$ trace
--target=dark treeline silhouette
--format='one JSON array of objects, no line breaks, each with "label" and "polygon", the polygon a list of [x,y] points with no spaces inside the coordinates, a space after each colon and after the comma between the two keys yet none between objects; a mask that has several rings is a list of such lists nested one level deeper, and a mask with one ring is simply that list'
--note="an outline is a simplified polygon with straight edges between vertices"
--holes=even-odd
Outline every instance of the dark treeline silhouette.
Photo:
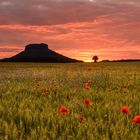
[{"label": "dark treeline silhouette", "polygon": [[135,62],[140,61],[140,59],[124,59],[120,60],[103,60],[100,62]]},{"label": "dark treeline silhouette", "polygon": [[67,57],[53,51],[49,49],[47,44],[40,43],[42,44],[30,44],[25,47],[25,50],[14,56],[9,58],[7,58],[0,60],[2,62],[40,62],[57,63],[61,63],[78,62],[84,62],[82,61],[70,58]]}]

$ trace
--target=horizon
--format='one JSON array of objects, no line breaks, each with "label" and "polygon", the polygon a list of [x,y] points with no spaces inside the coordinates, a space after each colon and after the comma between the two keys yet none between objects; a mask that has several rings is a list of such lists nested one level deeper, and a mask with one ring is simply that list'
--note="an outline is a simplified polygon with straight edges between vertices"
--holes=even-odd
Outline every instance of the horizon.
[{"label": "horizon", "polygon": [[99,61],[106,60],[138,59],[140,59],[140,20],[139,16],[140,10],[140,1],[136,0],[44,0],[5,0],[1,0],[0,5],[0,59],[10,57],[15,55],[23,50],[26,45],[34,43],[44,43],[48,44],[50,49],[68,57],[77,59],[82,60],[86,62],[92,62],[92,56],[95,55],[99,56]]}]

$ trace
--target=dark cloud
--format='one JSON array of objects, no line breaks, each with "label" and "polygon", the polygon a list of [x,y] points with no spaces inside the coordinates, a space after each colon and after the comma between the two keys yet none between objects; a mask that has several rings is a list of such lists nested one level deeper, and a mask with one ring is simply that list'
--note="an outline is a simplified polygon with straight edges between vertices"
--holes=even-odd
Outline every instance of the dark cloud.
[{"label": "dark cloud", "polygon": [[[52,49],[62,52],[66,53],[66,55],[70,53],[69,49],[72,49],[71,54],[75,55],[73,50],[78,53],[81,49],[80,57],[87,55],[91,55],[89,52],[93,50],[98,53],[102,56],[108,56],[104,53],[109,53],[108,48],[109,49],[113,49],[115,51],[110,52],[113,56],[117,56],[119,53],[118,48],[123,54],[125,51],[125,56],[127,57],[133,54],[140,57],[140,51],[139,47],[140,41],[140,15],[139,17],[140,9],[140,0],[75,0],[1,0],[0,3],[0,52],[15,52],[22,49],[26,44],[34,42],[45,42],[49,44]],[[84,55],[82,51],[86,53]],[[12,47],[15,46],[15,48]]]},{"label": "dark cloud", "polygon": [[[94,20],[99,16],[115,13],[122,12],[124,12],[124,10],[128,10],[125,7],[129,8],[130,7],[138,6],[138,4],[127,4],[131,2],[135,3],[139,1],[135,0],[136,1],[129,0],[125,1],[119,0],[120,1],[114,0],[93,0],[96,2],[91,2],[88,0],[59,0],[6,0],[8,1],[2,0],[0,3],[0,24],[14,24],[35,25],[43,25],[62,24],[72,22],[95,21]],[[123,4],[119,4],[119,2],[123,2]]]}]

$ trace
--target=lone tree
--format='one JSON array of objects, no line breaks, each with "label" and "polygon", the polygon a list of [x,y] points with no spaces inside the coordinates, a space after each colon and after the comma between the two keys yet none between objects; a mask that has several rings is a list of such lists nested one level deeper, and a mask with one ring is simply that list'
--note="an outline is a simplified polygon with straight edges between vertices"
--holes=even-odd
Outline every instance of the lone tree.
[{"label": "lone tree", "polygon": [[94,57],[93,55],[92,61],[93,59],[95,63],[98,61],[99,57],[95,55]]}]

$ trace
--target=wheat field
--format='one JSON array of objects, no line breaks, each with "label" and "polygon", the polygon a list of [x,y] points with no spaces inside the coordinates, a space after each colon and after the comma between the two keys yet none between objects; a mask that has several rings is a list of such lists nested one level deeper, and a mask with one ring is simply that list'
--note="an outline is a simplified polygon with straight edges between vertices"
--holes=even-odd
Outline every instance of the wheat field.
[{"label": "wheat field", "polygon": [[[0,140],[140,140],[140,123],[134,122],[134,118],[140,115],[140,62],[117,62],[111,63],[80,63],[62,64],[16,63],[0,63]],[[128,107],[126,112],[120,109],[122,107]]]}]

